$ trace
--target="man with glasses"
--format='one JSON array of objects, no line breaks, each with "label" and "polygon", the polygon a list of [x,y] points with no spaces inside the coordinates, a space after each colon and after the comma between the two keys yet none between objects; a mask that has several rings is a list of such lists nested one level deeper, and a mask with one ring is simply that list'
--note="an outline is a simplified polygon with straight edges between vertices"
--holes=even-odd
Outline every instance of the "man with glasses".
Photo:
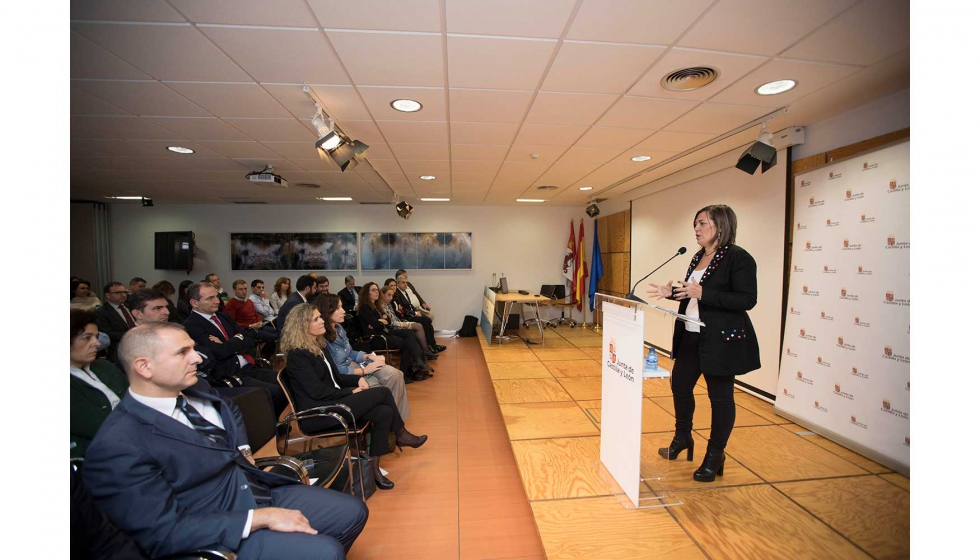
[{"label": "man with glasses", "polygon": [[121,282],[111,282],[104,287],[104,299],[106,304],[98,310],[97,322],[98,330],[108,335],[110,343],[108,351],[110,361],[117,363],[116,349],[124,334],[137,325],[125,303],[129,293]]}]

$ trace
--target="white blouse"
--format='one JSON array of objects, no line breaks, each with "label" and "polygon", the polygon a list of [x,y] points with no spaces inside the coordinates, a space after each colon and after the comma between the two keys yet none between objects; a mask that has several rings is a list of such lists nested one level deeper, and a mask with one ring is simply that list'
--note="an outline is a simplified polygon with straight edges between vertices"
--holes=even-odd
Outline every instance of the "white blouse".
[{"label": "white blouse", "polygon": [[[696,320],[700,320],[698,302],[698,298],[690,298],[687,305],[686,316]],[[698,271],[693,271],[688,281],[699,284],[699,285],[706,269]],[[685,322],[685,327],[688,332],[700,332],[700,326],[693,323]]]}]

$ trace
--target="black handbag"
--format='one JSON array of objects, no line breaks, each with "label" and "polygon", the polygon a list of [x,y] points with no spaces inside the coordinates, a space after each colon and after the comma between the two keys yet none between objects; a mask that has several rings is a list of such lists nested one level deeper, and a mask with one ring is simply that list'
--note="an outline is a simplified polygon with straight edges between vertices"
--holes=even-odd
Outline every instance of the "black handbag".
[{"label": "black handbag", "polygon": [[[362,453],[359,457],[355,459],[356,467],[353,474],[354,495],[365,500],[374,494],[377,488],[371,466],[371,461],[369,456]],[[346,494],[350,494],[350,481],[348,475],[349,463],[345,463],[337,477],[330,487],[332,489]],[[363,482],[363,498],[361,492],[362,484]]]},{"label": "black handbag", "polygon": [[477,332],[478,318],[468,315],[464,317],[464,321],[461,329],[457,331],[456,336],[459,337],[473,337],[477,336]]}]

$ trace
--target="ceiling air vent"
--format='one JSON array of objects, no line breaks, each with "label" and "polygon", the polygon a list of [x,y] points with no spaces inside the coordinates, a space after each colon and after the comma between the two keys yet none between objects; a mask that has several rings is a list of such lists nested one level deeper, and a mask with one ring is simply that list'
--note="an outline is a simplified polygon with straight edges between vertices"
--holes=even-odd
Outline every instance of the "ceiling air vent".
[{"label": "ceiling air vent", "polygon": [[554,185],[544,185],[536,187],[537,190],[542,191],[553,191],[558,189],[558,187]]},{"label": "ceiling air vent", "polygon": [[665,89],[669,91],[685,92],[695,90],[705,86],[716,80],[720,75],[718,70],[710,67],[698,66],[677,70],[664,76],[661,81],[661,86]]},{"label": "ceiling air vent", "polygon": [[309,183],[295,183],[293,186],[301,188],[316,189],[322,188],[321,187],[321,186],[317,184]]}]

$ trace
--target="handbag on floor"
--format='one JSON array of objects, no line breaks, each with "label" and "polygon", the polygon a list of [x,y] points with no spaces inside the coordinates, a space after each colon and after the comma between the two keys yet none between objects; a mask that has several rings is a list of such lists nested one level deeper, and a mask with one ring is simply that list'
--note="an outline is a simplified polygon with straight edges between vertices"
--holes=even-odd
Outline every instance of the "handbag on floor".
[{"label": "handbag on floor", "polygon": [[468,315],[464,317],[464,321],[461,329],[457,331],[455,336],[460,337],[473,337],[477,336],[477,332],[478,318]]},{"label": "handbag on floor", "polygon": [[[353,474],[354,495],[359,498],[365,501],[374,494],[377,488],[371,465],[370,457],[363,453],[355,459],[356,467]],[[350,488],[348,476],[349,463],[346,463],[330,487],[332,489],[350,495]],[[364,496],[361,495],[361,485],[359,481],[363,482]]]}]

